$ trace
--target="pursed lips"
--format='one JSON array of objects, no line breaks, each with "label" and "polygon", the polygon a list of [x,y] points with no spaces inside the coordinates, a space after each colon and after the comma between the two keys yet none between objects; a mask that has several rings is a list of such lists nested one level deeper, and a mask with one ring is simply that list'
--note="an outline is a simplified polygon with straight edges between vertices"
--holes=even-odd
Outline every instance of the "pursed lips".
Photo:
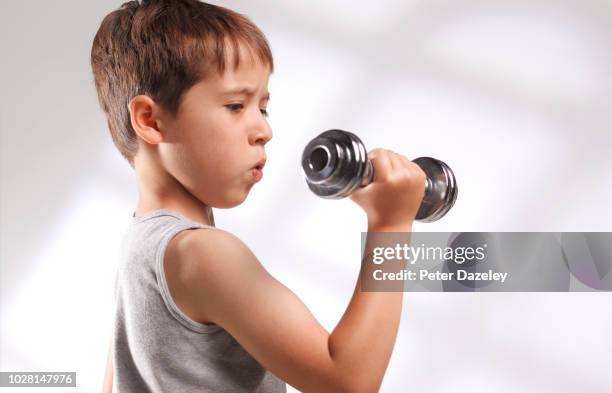
[{"label": "pursed lips", "polygon": [[261,159],[251,168],[254,169],[263,170],[264,167],[266,162],[266,158],[265,157]]}]

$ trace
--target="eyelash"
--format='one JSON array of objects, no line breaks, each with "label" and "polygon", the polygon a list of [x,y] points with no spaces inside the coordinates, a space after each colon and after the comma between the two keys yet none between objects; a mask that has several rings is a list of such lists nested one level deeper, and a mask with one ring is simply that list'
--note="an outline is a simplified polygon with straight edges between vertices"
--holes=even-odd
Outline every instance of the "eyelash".
[{"label": "eyelash", "polygon": [[[229,104],[224,106],[229,109],[232,112],[236,112],[242,109],[243,107],[243,105],[238,103],[234,104]],[[267,110],[265,109],[260,109],[261,112],[264,117],[269,117],[269,114]]]}]

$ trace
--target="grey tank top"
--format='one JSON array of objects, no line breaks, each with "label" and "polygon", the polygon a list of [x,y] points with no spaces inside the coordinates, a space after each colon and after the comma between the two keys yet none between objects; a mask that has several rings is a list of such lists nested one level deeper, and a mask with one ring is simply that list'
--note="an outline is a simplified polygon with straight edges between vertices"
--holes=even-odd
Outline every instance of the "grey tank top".
[{"label": "grey tank top", "polygon": [[286,392],[286,384],[259,364],[232,336],[219,325],[199,323],[191,319],[179,309],[171,298],[163,268],[163,257],[168,243],[179,232],[193,228],[214,228],[191,220],[172,210],[160,209],[132,218],[121,244],[121,261],[116,275],[115,288],[116,311],[113,338],[113,393],[144,393],[247,392]]}]

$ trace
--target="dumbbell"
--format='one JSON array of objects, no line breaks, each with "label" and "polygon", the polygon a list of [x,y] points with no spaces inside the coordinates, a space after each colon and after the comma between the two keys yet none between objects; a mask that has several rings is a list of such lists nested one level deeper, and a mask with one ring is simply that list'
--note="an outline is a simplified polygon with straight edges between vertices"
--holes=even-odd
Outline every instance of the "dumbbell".
[{"label": "dumbbell", "polygon": [[[346,197],[359,188],[367,185],[372,182],[374,171],[373,165],[368,159],[364,144],[356,135],[350,132],[336,129],[332,129],[322,133],[309,142],[302,153],[302,166],[307,185],[313,193],[320,197],[328,199],[338,199]],[[458,190],[455,177],[450,167],[441,161],[430,157],[420,157],[413,160],[426,174],[426,180],[424,196],[415,219],[424,222],[433,222],[444,216],[453,206],[457,198]]]}]

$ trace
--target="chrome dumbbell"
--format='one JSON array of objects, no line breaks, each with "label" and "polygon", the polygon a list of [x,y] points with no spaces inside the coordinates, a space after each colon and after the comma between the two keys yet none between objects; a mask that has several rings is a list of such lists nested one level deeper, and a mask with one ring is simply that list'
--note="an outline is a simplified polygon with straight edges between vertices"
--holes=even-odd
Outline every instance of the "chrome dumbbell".
[{"label": "chrome dumbbell", "polygon": [[[323,198],[334,199],[344,198],[360,187],[366,186],[372,181],[374,173],[373,167],[367,156],[365,147],[361,140],[352,132],[334,129],[323,132],[307,144],[302,155],[302,166],[308,187],[317,195]],[[453,206],[457,198],[458,190],[455,177],[450,167],[441,161],[430,157],[420,157],[413,160],[426,174],[426,180],[424,196],[415,219],[424,222],[433,222],[444,216]]]}]

